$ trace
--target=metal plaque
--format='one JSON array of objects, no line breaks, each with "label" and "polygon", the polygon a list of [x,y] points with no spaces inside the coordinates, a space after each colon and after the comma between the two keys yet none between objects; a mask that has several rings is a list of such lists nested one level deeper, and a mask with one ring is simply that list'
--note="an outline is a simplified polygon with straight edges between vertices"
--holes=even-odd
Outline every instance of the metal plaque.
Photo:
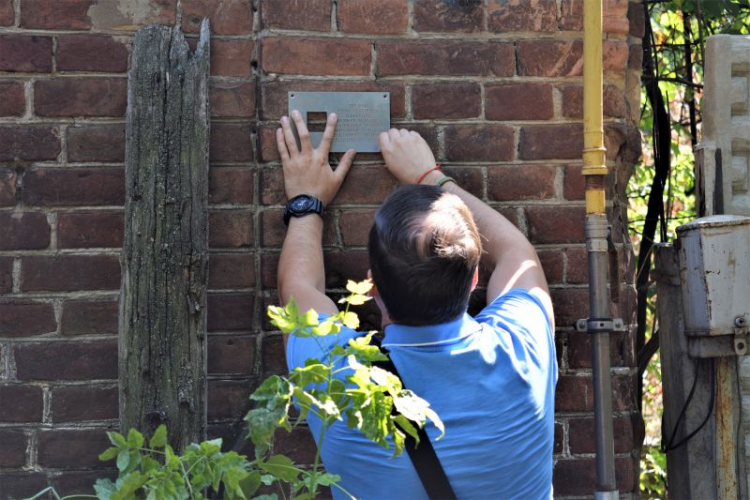
[{"label": "metal plaque", "polygon": [[359,152],[379,152],[378,135],[390,128],[390,92],[305,92],[289,91],[288,96],[288,113],[295,109],[300,111],[310,131],[313,147],[317,147],[320,142],[328,113],[335,113],[338,117],[337,129],[330,152],[344,152],[352,148]]}]

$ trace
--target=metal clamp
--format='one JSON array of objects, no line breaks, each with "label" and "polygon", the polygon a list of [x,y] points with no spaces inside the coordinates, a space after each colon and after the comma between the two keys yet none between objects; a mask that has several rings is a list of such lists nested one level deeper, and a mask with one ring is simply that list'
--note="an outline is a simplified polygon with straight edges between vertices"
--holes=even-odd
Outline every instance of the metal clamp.
[{"label": "metal clamp", "polygon": [[589,318],[587,319],[579,319],[576,323],[576,328],[577,332],[594,334],[595,333],[617,332],[628,331],[622,319],[618,318],[614,319],[610,318]]}]

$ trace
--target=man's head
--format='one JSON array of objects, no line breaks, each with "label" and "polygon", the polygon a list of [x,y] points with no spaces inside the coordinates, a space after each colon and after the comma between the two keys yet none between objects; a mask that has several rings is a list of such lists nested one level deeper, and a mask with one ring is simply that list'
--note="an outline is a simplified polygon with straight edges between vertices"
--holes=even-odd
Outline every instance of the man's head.
[{"label": "man's head", "polygon": [[408,325],[422,325],[442,323],[454,319],[466,311],[481,253],[480,236],[469,209],[458,197],[433,186],[407,185],[396,190],[376,213],[375,222],[370,232],[368,249],[374,283],[391,320],[396,323]]}]

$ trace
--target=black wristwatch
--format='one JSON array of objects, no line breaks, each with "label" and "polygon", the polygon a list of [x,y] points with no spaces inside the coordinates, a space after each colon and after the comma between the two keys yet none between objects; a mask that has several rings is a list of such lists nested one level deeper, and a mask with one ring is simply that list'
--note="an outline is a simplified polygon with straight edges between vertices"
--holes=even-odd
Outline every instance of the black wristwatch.
[{"label": "black wristwatch", "polygon": [[302,217],[312,213],[316,213],[322,217],[325,208],[322,202],[314,196],[302,194],[295,197],[288,201],[286,208],[283,215],[283,221],[285,225],[288,225],[291,217]]}]

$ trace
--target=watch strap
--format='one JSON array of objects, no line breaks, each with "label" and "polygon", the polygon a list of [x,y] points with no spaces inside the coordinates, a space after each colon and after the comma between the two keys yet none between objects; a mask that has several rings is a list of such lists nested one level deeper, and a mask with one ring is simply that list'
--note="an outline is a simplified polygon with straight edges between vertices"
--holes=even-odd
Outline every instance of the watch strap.
[{"label": "watch strap", "polygon": [[[322,217],[325,211],[325,207],[321,200],[314,196],[310,195],[303,195],[305,194],[296,196],[288,201],[283,216],[283,222],[287,227],[292,216],[293,217],[303,217],[310,214],[315,213]],[[312,199],[312,203],[305,211],[296,211],[291,208],[293,203],[301,197]]]}]

